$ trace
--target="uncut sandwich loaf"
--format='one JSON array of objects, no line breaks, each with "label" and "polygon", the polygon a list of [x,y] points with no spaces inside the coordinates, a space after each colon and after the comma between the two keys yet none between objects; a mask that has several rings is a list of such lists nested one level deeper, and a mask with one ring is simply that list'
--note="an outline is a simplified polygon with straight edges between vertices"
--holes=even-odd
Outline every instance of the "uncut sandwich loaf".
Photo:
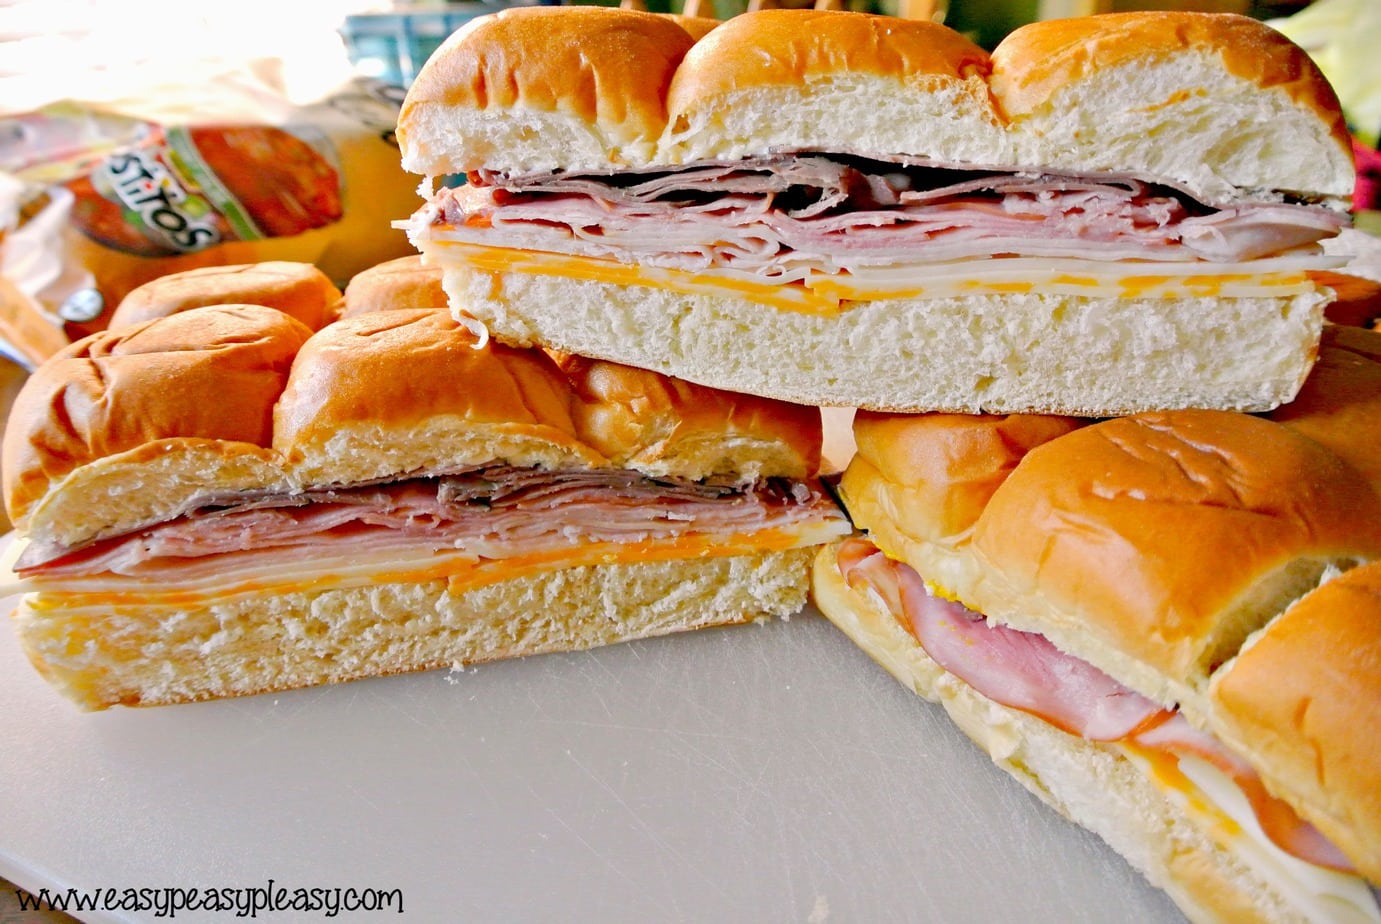
[{"label": "uncut sandwich loaf", "polygon": [[824,614],[905,685],[935,702],[1004,769],[1067,817],[1098,834],[1199,922],[1381,922],[1373,885],[1381,881],[1381,459],[1381,333],[1336,327],[1327,332],[1319,365],[1298,400],[1268,419],[1222,411],[1179,410],[1094,422],[1058,416],[859,415],[854,425],[859,451],[843,475],[839,491],[855,524],[868,534],[825,547],[814,566],[814,600]]}]

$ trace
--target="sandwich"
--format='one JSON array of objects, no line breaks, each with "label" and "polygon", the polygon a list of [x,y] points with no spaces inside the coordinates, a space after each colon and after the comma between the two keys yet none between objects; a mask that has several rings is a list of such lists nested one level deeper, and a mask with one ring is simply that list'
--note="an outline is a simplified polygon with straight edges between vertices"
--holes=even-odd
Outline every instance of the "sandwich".
[{"label": "sandwich", "polygon": [[5,501],[21,537],[8,551],[21,599],[14,622],[29,659],[60,691],[87,709],[193,701],[589,647],[696,628],[790,615],[804,606],[814,547],[848,533],[848,523],[816,479],[822,431],[819,410],[709,389],[626,366],[480,342],[445,311],[423,308],[368,312],[312,330],[279,310],[254,304],[197,307],[82,339],[37,369],[17,398],[3,442]]},{"label": "sandwich", "polygon": [[859,451],[840,479],[839,493],[861,534],[821,550],[813,575],[814,600],[823,614],[907,687],[944,708],[956,724],[1020,783],[1063,815],[1099,835],[1198,922],[1381,921],[1372,885],[1381,882],[1381,469],[1373,458],[1381,437],[1381,334],[1356,328],[1324,337],[1322,376],[1311,376],[1299,405],[1275,419],[1217,410],[1182,409],[1095,421],[1050,415],[859,414],[854,425]]},{"label": "sandwich", "polygon": [[[453,309],[504,342],[551,348],[635,365],[718,387],[815,405],[898,411],[1037,412],[1100,417],[1181,406],[1264,412],[1293,398],[1316,355],[1329,291],[1311,276],[1342,264],[1319,246],[1345,227],[1355,169],[1335,93],[1303,52],[1264,24],[1238,15],[1131,13],[1034,23],[1012,32],[991,54],[941,24],[838,11],[761,10],[734,17],[697,40],[661,16],[597,8],[515,8],[474,20],[450,38],[419,73],[400,111],[398,134],[405,169],[422,176],[426,203],[401,225],[428,260],[441,267]],[[459,174],[465,184],[437,186],[435,178]]]}]

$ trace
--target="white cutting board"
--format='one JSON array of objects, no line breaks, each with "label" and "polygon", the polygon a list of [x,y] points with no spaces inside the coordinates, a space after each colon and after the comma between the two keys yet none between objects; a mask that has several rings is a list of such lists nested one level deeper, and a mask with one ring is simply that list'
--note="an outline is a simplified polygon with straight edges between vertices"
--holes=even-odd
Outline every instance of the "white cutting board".
[{"label": "white cutting board", "polygon": [[[931,706],[903,689],[813,611],[792,619],[554,656],[222,702],[80,714],[47,687],[26,662],[8,625],[0,637],[0,874],[27,888],[95,888],[283,886],[401,888],[405,915],[340,914],[339,921],[590,922],[1166,922],[1182,920],[1168,899],[1148,886],[1101,842],[1059,818],[993,766]],[[157,920],[152,915],[92,915],[86,921]],[[326,918],[260,914],[261,922]],[[176,921],[212,920],[183,912]]]}]

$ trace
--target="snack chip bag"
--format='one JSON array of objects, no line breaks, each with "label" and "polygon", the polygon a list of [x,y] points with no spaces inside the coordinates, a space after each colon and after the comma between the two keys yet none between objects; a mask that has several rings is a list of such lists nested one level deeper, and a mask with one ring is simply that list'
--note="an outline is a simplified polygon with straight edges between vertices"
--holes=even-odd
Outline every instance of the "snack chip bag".
[{"label": "snack chip bag", "polygon": [[205,266],[284,260],[314,263],[341,286],[360,269],[414,252],[404,235],[389,223],[410,214],[417,206],[416,179],[402,170],[393,133],[403,90],[369,78],[354,78],[324,99],[307,105],[294,105],[253,81],[208,93],[204,105],[186,88],[133,101],[85,103],[68,99],[28,112],[0,116],[0,273],[11,294],[0,314],[0,349],[31,367],[55,341],[36,333],[34,310],[62,331],[59,343],[103,328],[116,305],[133,288],[160,275]]}]

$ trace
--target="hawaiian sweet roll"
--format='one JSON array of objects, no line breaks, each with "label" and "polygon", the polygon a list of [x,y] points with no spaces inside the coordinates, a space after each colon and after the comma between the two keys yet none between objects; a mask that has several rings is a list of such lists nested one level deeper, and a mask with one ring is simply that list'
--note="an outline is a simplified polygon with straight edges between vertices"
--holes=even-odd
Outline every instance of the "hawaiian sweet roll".
[{"label": "hawaiian sweet roll", "polygon": [[[515,8],[472,21],[433,55],[410,89],[397,123],[404,168],[422,175],[426,204],[400,225],[442,276],[453,311],[485,325],[496,339],[618,361],[719,387],[814,405],[899,411],[1028,412],[1107,416],[1174,407],[1266,411],[1293,398],[1314,360],[1330,290],[1317,280],[1345,261],[1320,246],[1347,225],[1354,166],[1336,96],[1306,54],[1263,23],[1237,15],[1134,13],[1035,23],[1014,31],[992,54],[935,23],[837,11],[762,10],[730,18],[697,41],[658,15],[599,8]],[[458,173],[467,183],[439,185],[436,178]]]},{"label": "hawaiian sweet roll", "polygon": [[207,306],[84,339],[36,371],[20,396],[3,441],[6,500],[20,533],[9,562],[23,593],[15,621],[24,648],[42,675],[86,708],[201,700],[595,645],[793,613],[805,602],[814,547],[849,533],[847,520],[817,482],[822,426],[816,409],[718,391],[634,368],[488,343],[435,308],[377,311],[334,322],[315,333],[275,309]]},{"label": "hawaiian sweet roll", "polygon": [[342,294],[326,275],[313,264],[287,261],[268,261],[259,263],[203,267],[160,276],[133,289],[123,298],[112,315],[108,327],[116,329],[198,307],[231,304],[255,304],[275,308],[297,318],[314,331],[334,320],[340,309]]},{"label": "hawaiian sweet roll", "polygon": [[401,308],[428,308],[442,310],[449,308],[449,301],[442,287],[441,269],[425,262],[419,253],[398,258],[367,268],[354,276],[345,287],[341,303],[340,317],[347,317],[382,310],[395,310]]},{"label": "hawaiian sweet roll", "polygon": [[1365,373],[1333,375],[1334,401],[1317,401],[1287,424],[1235,412],[1191,409],[1155,412],[1096,422],[1062,417],[859,413],[854,424],[859,452],[841,477],[840,495],[862,535],[829,545],[817,556],[812,587],[819,610],[903,683],[946,709],[958,726],[1026,787],[1072,820],[1098,834],[1197,921],[1381,921],[1370,885],[1381,881],[1381,738],[1374,734],[1381,695],[1381,609],[1353,602],[1377,591],[1381,554],[1381,472],[1362,470],[1347,460],[1381,440],[1381,416],[1361,421],[1342,412]]}]

